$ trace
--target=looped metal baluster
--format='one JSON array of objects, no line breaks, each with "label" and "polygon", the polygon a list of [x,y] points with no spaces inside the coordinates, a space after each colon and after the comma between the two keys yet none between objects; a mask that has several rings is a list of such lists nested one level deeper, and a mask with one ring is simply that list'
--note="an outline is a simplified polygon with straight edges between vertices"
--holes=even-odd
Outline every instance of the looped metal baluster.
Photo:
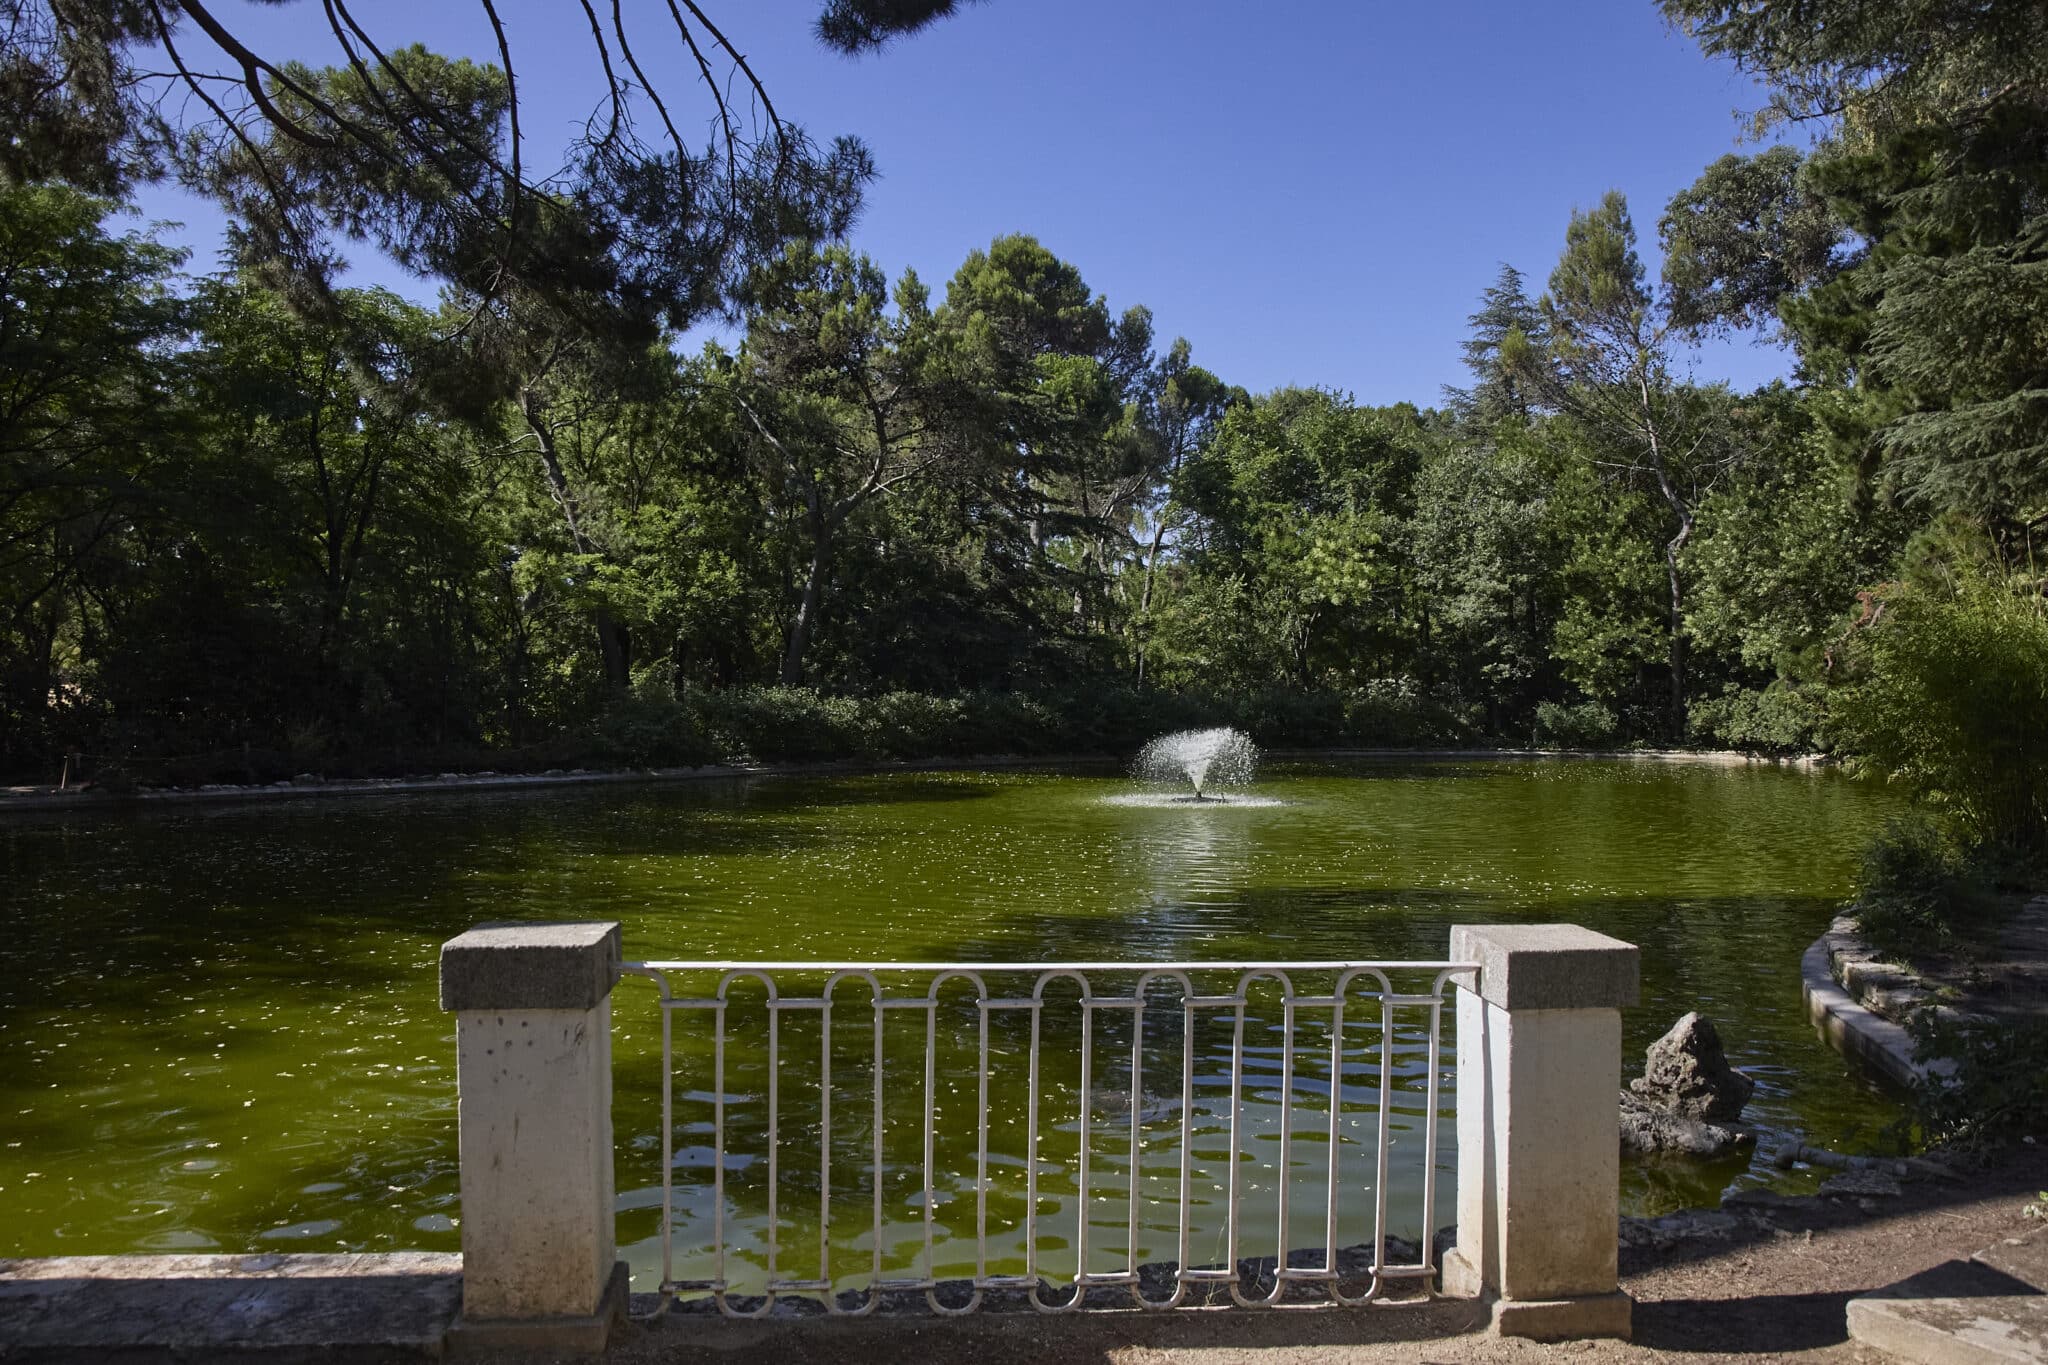
[{"label": "looped metal baluster", "polygon": [[939,1298],[936,1286],[936,1254],[931,1240],[936,1189],[932,1156],[935,1144],[936,1120],[935,1103],[928,1103],[924,1112],[925,1185],[924,1189],[927,1277],[934,1282],[925,1292],[930,1309],[944,1316],[964,1316],[977,1310],[985,1300],[982,1285],[986,1279],[988,1059],[988,989],[982,977],[972,969],[939,970],[928,989],[931,1008],[927,1034],[927,1078],[933,1074],[936,1054],[936,1021],[941,988],[954,978],[973,984],[978,1025],[976,1201],[977,1256],[975,1277],[969,1299],[964,1305],[948,1306]]},{"label": "looped metal baluster", "polygon": [[[1058,1314],[1084,1308],[1090,1287],[1122,1286],[1147,1309],[1170,1309],[1222,1287],[1241,1306],[1278,1306],[1295,1283],[1319,1283],[1339,1305],[1386,1304],[1389,1284],[1410,1284],[1430,1293],[1442,1092],[1444,992],[1451,978],[1477,969],[1464,963],[1098,963],[976,964],[651,962],[626,964],[628,974],[654,982],[662,1015],[660,1314],[682,1293],[709,1293],[721,1314],[735,1318],[768,1317],[782,1296],[815,1297],[829,1314],[857,1316],[875,1312],[889,1293],[921,1291],[932,1312],[952,1317],[975,1312],[993,1290],[1019,1290],[1038,1311]],[[944,989],[959,981],[971,986],[974,1017],[973,1273],[964,1303],[941,1298],[939,1203],[951,1185],[941,1168],[938,1093]],[[867,985],[871,1040],[866,1265],[843,1307],[833,1269],[834,1229],[856,1203],[834,1185],[833,1018],[849,979]],[[1173,1290],[1165,1299],[1147,1298],[1142,1284],[1146,1157],[1145,1085],[1147,992],[1168,985],[1180,992],[1177,1184],[1170,1226]],[[710,1279],[676,1279],[675,1092],[677,1065],[674,1010],[710,1012]],[[1347,1296],[1340,1286],[1339,1251],[1345,1224],[1346,1068],[1352,992],[1376,1006],[1370,1283],[1363,1295]],[[1131,1026],[1122,1268],[1091,1272],[1092,1210],[1120,1193],[1094,1188],[1097,1135],[1095,1078],[1095,1015],[1127,1010]],[[1198,1028],[1203,1010],[1230,1012],[1222,1240],[1227,1266],[1193,1268],[1196,1142],[1203,1132],[1197,1061]],[[1416,1265],[1388,1264],[1396,1051],[1424,1061],[1419,1217],[1422,1247]],[[817,1274],[791,1279],[781,1269],[784,1100],[800,1126],[817,1126]],[[1024,1212],[1016,1252],[1023,1273],[995,1274],[990,1227],[995,1105],[1019,1101],[1024,1117]],[[753,1227],[761,1246],[759,1303],[741,1310],[728,1275],[732,1227],[727,1170],[765,1167],[765,1221]],[[888,1061],[890,1010],[922,1011],[924,1055],[913,1148],[891,1135]],[[1072,1144],[1057,1157],[1045,1149],[1048,1098],[1067,1056],[1047,1013],[1047,989],[1068,982],[1078,991],[1077,1095]],[[1039,1257],[1042,1177],[1071,1161],[1074,1269],[1064,1301],[1046,1301]],[[761,1152],[736,1156],[728,1147],[728,1049],[738,1044],[765,1069],[766,1120]],[[1317,1085],[1314,1048],[1304,1052],[1298,1030],[1303,1010],[1330,1012],[1324,1160],[1295,1161],[1298,1099]],[[919,1170],[919,1224],[913,1274],[889,1276],[887,1195],[892,1151]],[[1273,1194],[1273,1283],[1255,1297],[1244,1284],[1248,1166]],[[1321,1265],[1290,1265],[1294,1180],[1325,1182]],[[997,1011],[1028,1014],[1025,1094],[1014,1096],[1015,1073],[998,1089],[993,1072],[992,1017]],[[818,1075],[815,1084],[784,1066],[782,1016],[793,1011],[819,1015]],[[1277,1097],[1246,1098],[1247,1031],[1256,1022],[1262,1058],[1277,1031]],[[763,1034],[734,1033],[731,988],[744,980],[761,986],[766,1027]],[[1278,1021],[1251,1000],[1261,981],[1278,987]],[[1389,974],[1425,972],[1428,987],[1402,994]],[[708,994],[678,996],[673,984],[695,976],[713,979]],[[1296,989],[1304,974],[1335,983],[1327,995]],[[1397,1026],[1404,1017],[1421,1039],[1402,1043]],[[1051,1121],[1066,1132],[1063,1104]]]}]

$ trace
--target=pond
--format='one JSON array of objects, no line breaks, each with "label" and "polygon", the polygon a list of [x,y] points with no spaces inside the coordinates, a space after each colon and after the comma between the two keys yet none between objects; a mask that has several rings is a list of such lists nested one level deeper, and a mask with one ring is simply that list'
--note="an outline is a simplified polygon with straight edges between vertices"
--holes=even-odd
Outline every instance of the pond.
[{"label": "pond", "polygon": [[[1114,768],[777,777],[531,791],[167,806],[125,813],[22,815],[0,823],[0,922],[8,947],[0,998],[0,1256],[192,1251],[453,1249],[458,1245],[452,1022],[436,1010],[435,959],[441,941],[482,919],[620,919],[629,958],[958,961],[1442,958],[1453,922],[1571,920],[1641,945],[1643,1004],[1625,1014],[1626,1064],[1688,1008],[1718,1019],[1732,1058],[1760,1081],[1747,1116],[1766,1130],[1848,1150],[1877,1145],[1899,1110],[1814,1037],[1801,1012],[1797,961],[1849,888],[1858,849],[1896,799],[1834,772],[1679,762],[1325,762],[1268,764],[1255,789],[1270,802],[1220,807],[1130,805]],[[652,1263],[660,1164],[653,990],[629,980],[617,994],[620,1234],[641,1277]],[[1632,1213],[1710,1202],[1732,1184],[1811,1180],[1737,1160],[1625,1163],[1623,1204]],[[705,1175],[679,1080],[677,1182]],[[735,1179],[735,1226],[758,1243],[760,1215]],[[740,1048],[727,1089],[741,1089],[759,1053]],[[911,1205],[892,1188],[892,1224],[917,1220]],[[1452,1195],[1446,1163],[1436,1221],[1449,1221]],[[1148,1214],[1146,1254],[1162,1250]]]}]

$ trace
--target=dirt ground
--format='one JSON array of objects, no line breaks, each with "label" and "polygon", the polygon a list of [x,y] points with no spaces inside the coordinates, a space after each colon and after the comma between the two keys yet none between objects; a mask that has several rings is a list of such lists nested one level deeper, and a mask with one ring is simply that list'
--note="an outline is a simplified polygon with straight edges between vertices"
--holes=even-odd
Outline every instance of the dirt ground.
[{"label": "dirt ground", "polygon": [[1850,1299],[2039,1225],[2022,1211],[2048,1184],[2048,1146],[2018,1148],[1953,1180],[1908,1182],[1899,1196],[1873,1199],[1799,1199],[1746,1207],[1737,1219],[1705,1219],[1707,1235],[1643,1238],[1622,1252],[1622,1286],[1635,1297],[1635,1340],[1546,1345],[1495,1338],[1474,1327],[1469,1306],[1444,1303],[1421,1309],[1092,1313],[1056,1318],[1002,1312],[953,1321],[921,1316],[862,1320],[803,1320],[748,1324],[679,1313],[658,1326],[630,1328],[606,1359],[616,1365],[864,1365],[963,1362],[973,1365],[1336,1365],[1353,1362],[1518,1362],[1548,1360],[1709,1362],[1714,1361],[1880,1362],[1888,1358],[1847,1339],[1844,1307]]}]

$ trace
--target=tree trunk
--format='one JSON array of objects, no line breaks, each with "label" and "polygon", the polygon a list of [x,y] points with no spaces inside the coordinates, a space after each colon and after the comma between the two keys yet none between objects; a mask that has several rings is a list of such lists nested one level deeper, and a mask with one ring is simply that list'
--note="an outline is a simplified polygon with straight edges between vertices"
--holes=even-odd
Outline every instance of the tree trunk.
[{"label": "tree trunk", "polygon": [[1682,582],[1679,567],[1679,555],[1689,538],[1692,528],[1691,516],[1685,516],[1678,534],[1667,544],[1666,553],[1670,600],[1670,641],[1669,648],[1671,720],[1674,740],[1684,740],[1686,724],[1685,690],[1686,648],[1682,614],[1683,602]]},{"label": "tree trunk", "polygon": [[631,637],[629,628],[608,612],[601,610],[595,613],[594,621],[607,682],[612,688],[622,690],[631,686]]},{"label": "tree trunk", "polygon": [[1683,594],[1679,559],[1694,529],[1694,518],[1685,496],[1679,490],[1666,463],[1664,449],[1647,378],[1639,371],[1637,376],[1641,415],[1650,461],[1660,492],[1678,520],[1678,530],[1666,546],[1670,607],[1670,643],[1669,647],[1671,727],[1674,740],[1683,741],[1686,726],[1685,687],[1686,655],[1683,620]]},{"label": "tree trunk", "polygon": [[1670,607],[1670,637],[1669,652],[1671,725],[1674,739],[1683,740],[1686,723],[1685,694],[1686,653],[1683,618],[1683,587],[1679,561],[1694,529],[1694,519],[1689,507],[1672,482],[1662,463],[1661,454],[1653,444],[1653,454],[1656,458],[1655,469],[1661,490],[1678,520],[1679,529],[1666,546],[1666,554]]},{"label": "tree trunk", "polygon": [[[561,513],[572,544],[578,555],[598,554],[597,546],[586,534],[582,524],[580,501],[562,463],[551,431],[532,391],[522,394],[520,409],[539,451],[546,484]],[[606,680],[615,689],[625,689],[631,682],[631,641],[627,627],[608,612],[601,610],[594,613],[594,624]]]},{"label": "tree trunk", "polygon": [[783,686],[794,687],[802,685],[804,656],[814,630],[820,606],[824,581],[828,570],[831,535],[830,530],[820,529],[814,537],[814,551],[796,616],[792,624],[781,669],[780,681]]},{"label": "tree trunk", "polygon": [[[48,725],[54,718],[53,694],[56,690],[58,672],[55,657],[55,644],[61,625],[60,599],[53,593],[48,609],[35,621],[33,662],[29,685],[29,715],[36,723],[29,735],[23,737],[25,747],[45,743],[49,734]],[[35,734],[38,729],[45,730],[42,735]]]},{"label": "tree trunk", "polygon": [[1148,628],[1155,581],[1156,565],[1166,531],[1166,521],[1163,512],[1155,525],[1145,559],[1141,593],[1136,625],[1141,634],[1137,642],[1136,684],[1142,691],[1144,687],[1149,641],[1143,633]]}]

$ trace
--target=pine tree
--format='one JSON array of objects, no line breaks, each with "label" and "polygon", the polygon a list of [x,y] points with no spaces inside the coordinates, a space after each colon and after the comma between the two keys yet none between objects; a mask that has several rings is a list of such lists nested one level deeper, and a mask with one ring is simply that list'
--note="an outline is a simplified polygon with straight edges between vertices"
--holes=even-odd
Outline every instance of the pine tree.
[{"label": "pine tree", "polygon": [[1525,293],[1522,274],[1513,266],[1503,263],[1495,282],[1484,291],[1481,309],[1468,317],[1473,335],[1463,344],[1464,362],[1475,378],[1470,390],[1450,390],[1452,404],[1480,421],[1489,423],[1507,416],[1526,420],[1538,404],[1537,387],[1529,382],[1529,367],[1548,347],[1543,316]]}]

